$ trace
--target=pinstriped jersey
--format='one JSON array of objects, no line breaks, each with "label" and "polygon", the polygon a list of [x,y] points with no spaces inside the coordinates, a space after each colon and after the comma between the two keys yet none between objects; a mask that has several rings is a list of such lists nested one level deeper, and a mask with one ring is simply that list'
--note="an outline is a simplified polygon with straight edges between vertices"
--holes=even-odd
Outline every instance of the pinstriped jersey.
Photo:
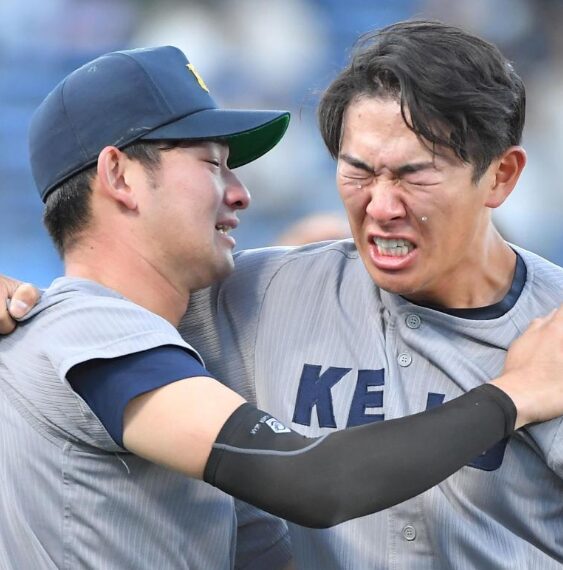
[{"label": "pinstriped jersey", "polygon": [[[75,364],[98,358],[112,358],[165,345],[180,346],[196,354],[170,323],[101,286],[89,281],[64,278],[56,281],[45,293],[26,321],[0,343],[0,566],[1,570],[68,569],[93,568],[98,569],[226,570],[234,567],[236,524],[232,498],[206,484],[165,469],[126,452],[113,441],[98,419],[67,383],[66,374]],[[270,543],[283,543],[283,532],[273,525]]]},{"label": "pinstriped jersey", "polygon": [[[509,344],[525,330],[530,321],[563,303],[563,270],[528,252],[517,249],[527,268],[526,282],[515,304],[502,317],[486,320],[465,319],[414,304],[378,288],[367,273],[351,240],[290,249],[276,248],[243,252],[237,257],[235,273],[223,283],[194,296],[181,331],[205,357],[209,369],[232,386],[302,434],[316,436],[349,426],[404,416],[441,404],[500,374]],[[289,525],[297,566],[306,570],[346,569],[423,570],[473,569],[478,570],[556,570],[563,564],[563,430],[561,418],[523,430],[491,449],[432,490],[394,507],[323,531]]]}]

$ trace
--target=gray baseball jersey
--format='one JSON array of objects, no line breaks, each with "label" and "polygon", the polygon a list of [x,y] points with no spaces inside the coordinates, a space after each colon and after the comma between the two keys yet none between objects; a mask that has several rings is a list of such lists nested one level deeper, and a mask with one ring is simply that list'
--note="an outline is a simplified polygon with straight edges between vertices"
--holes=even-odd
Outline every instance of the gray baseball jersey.
[{"label": "gray baseball jersey", "polygon": [[[248,397],[252,397],[255,385],[257,403],[301,433],[314,436],[349,426],[404,416],[442,403],[500,374],[508,345],[525,330],[530,320],[549,311],[563,302],[563,270],[528,252],[518,249],[527,270],[526,282],[514,305],[500,317],[484,320],[462,318],[416,305],[378,288],[369,277],[351,240],[292,249],[277,248],[244,252],[237,257],[235,273],[222,284],[201,292],[191,300],[190,310],[180,329],[204,355],[209,369]],[[509,441],[501,443],[430,491],[378,514],[354,520],[327,530],[312,530],[290,525],[294,555],[300,569],[463,570],[559,570],[563,561],[563,422],[561,418],[521,431]]]},{"label": "gray baseball jersey", "polygon": [[[237,530],[233,499],[206,484],[165,469],[126,452],[113,441],[97,418],[67,383],[66,374],[74,365],[96,358],[112,358],[165,345],[181,346],[195,353],[169,322],[91,281],[61,278],[45,292],[31,319],[21,324],[14,333],[0,342],[0,513],[0,566],[1,570],[64,569],[166,569],[220,570],[233,568]],[[279,558],[288,547],[284,538],[286,529],[271,517],[244,505],[246,545],[242,552],[240,567],[257,569],[281,565]],[[267,518],[267,538],[254,540],[254,554],[250,548],[251,536],[260,530],[260,516]]]}]

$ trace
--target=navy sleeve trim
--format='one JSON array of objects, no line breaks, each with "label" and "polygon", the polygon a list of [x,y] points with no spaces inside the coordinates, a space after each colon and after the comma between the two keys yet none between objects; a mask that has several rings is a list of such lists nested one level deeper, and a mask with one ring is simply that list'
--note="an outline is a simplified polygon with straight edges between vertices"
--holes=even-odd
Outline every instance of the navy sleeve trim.
[{"label": "navy sleeve trim", "polygon": [[81,396],[101,422],[117,444],[123,447],[123,416],[126,405],[137,396],[185,378],[200,376],[213,377],[190,352],[180,347],[171,345],[157,347],[152,349],[111,359],[95,359],[76,365],[67,372],[67,379],[74,390]]}]

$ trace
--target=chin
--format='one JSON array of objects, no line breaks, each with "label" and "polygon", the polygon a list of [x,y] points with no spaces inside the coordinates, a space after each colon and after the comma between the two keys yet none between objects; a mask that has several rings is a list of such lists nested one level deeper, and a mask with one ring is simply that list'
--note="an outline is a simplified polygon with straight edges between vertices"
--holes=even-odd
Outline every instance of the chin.
[{"label": "chin", "polygon": [[370,275],[375,284],[380,288],[390,293],[405,296],[413,295],[419,290],[420,286],[415,283],[411,278],[406,278],[406,276],[397,274],[387,274],[370,272]]},{"label": "chin", "polygon": [[204,270],[200,271],[195,278],[193,274],[189,275],[191,276],[190,290],[198,290],[206,288],[212,285],[216,282],[224,279],[230,275],[234,268],[234,262],[231,255],[228,259],[224,258],[220,260],[215,260],[215,264],[208,263]]},{"label": "chin", "polygon": [[216,265],[215,272],[214,280],[221,280],[229,276],[233,272],[234,268],[234,260],[231,254],[229,256],[221,260],[222,261]]}]

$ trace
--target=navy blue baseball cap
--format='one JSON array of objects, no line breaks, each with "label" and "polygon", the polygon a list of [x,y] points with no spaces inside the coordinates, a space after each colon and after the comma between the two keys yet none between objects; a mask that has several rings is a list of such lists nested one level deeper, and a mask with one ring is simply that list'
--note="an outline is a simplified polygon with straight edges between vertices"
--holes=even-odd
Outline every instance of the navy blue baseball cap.
[{"label": "navy blue baseball cap", "polygon": [[100,151],[107,146],[122,148],[137,140],[225,140],[230,148],[228,167],[235,168],[248,163],[263,155],[276,145],[286,131],[289,121],[289,113],[285,111],[267,111],[220,109],[209,93],[207,86],[195,68],[180,50],[171,46],[158,47],[114,52],[101,56],[71,73],[46,97],[33,115],[29,137],[31,167],[40,196],[44,202],[49,193],[68,178],[96,163]]}]

